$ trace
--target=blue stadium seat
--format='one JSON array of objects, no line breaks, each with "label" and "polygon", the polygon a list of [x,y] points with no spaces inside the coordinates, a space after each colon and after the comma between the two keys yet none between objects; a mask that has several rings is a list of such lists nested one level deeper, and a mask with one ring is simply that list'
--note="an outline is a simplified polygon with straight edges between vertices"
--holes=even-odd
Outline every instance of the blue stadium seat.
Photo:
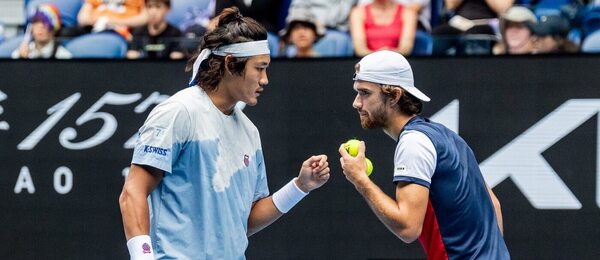
[{"label": "blue stadium seat", "polygon": [[101,33],[89,34],[78,37],[70,41],[66,44],[65,48],[71,52],[74,58],[124,58],[127,50],[127,43],[122,37],[115,33],[109,32],[103,32]]},{"label": "blue stadium seat", "polygon": [[595,53],[600,52],[600,30],[599,30],[595,32],[586,37],[583,42],[581,48],[582,52],[589,53]]},{"label": "blue stadium seat", "polygon": [[582,19],[582,27],[584,35],[584,37],[593,33],[599,30],[600,30],[600,8],[594,8],[586,11]]},{"label": "blue stadium seat", "polygon": [[420,30],[417,30],[416,33],[413,48],[411,55],[414,56],[427,56],[432,54],[432,50],[433,44],[432,36],[428,33],[424,31]]},{"label": "blue stadium seat", "polygon": [[36,7],[40,4],[45,3],[51,3],[55,5],[59,10],[61,17],[63,27],[69,27],[77,25],[77,16],[80,9],[84,1],[82,0],[31,0],[27,2],[25,9],[26,13],[25,14],[27,18],[34,12]]},{"label": "blue stadium seat", "polygon": [[210,0],[171,0],[171,8],[166,18],[168,22],[177,27],[187,18],[192,14],[192,9],[198,10],[202,12],[206,12],[210,2]]},{"label": "blue stadium seat", "polygon": [[18,48],[22,41],[23,37],[23,35],[22,35],[6,40],[1,44],[0,45],[0,58],[11,58],[11,54],[14,50]]}]

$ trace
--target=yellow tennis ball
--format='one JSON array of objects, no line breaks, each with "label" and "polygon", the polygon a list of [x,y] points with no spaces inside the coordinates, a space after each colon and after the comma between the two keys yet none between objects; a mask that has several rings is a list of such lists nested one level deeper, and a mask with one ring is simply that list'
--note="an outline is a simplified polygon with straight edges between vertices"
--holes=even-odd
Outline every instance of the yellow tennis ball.
[{"label": "yellow tennis ball", "polygon": [[365,158],[366,165],[367,169],[366,170],[367,176],[370,176],[373,170],[373,165],[371,161],[367,158]]},{"label": "yellow tennis ball", "polygon": [[349,139],[344,145],[344,146],[346,150],[350,155],[354,157],[357,156],[359,148],[360,142],[359,140],[355,139]]}]

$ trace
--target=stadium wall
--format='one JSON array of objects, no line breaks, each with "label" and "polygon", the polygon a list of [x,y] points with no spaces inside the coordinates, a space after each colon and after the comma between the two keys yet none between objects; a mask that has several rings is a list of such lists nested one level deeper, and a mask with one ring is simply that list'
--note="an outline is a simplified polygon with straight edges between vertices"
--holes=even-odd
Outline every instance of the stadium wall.
[{"label": "stadium wall", "polygon": [[[0,236],[0,256],[5,259],[128,259],[118,205],[118,198],[131,157],[135,134],[154,105],[185,86],[188,78],[183,62],[115,61],[19,61],[1,60],[0,65]],[[443,123],[460,134],[474,150],[486,179],[502,203],[506,243],[514,259],[595,259],[599,256],[600,218],[600,89],[598,81],[599,56],[529,56],[519,57],[411,58],[417,86],[433,100],[425,104],[423,115]],[[324,153],[329,156],[333,176],[328,184],[312,193],[283,218],[251,238],[247,254],[248,259],[412,259],[425,257],[418,242],[406,245],[386,230],[340,171],[337,149],[347,138],[357,137],[367,142],[367,156],[374,162],[373,178],[389,196],[395,194],[392,179],[395,142],[379,130],[363,130],[351,105],[355,95],[351,79],[356,59],[325,59],[321,60],[274,60],[269,68],[269,83],[257,106],[244,109],[260,130],[271,191],[275,191],[296,175],[303,160],[313,154]]]}]

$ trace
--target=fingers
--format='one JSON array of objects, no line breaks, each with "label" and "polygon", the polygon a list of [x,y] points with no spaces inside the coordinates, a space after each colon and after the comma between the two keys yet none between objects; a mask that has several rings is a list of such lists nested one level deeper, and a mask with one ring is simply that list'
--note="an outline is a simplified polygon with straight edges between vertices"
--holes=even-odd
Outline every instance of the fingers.
[{"label": "fingers", "polygon": [[350,156],[343,143],[342,143],[339,148],[338,151],[342,157],[342,158],[346,157],[350,157]]},{"label": "fingers", "polygon": [[357,157],[365,157],[366,146],[364,141],[360,141]]}]

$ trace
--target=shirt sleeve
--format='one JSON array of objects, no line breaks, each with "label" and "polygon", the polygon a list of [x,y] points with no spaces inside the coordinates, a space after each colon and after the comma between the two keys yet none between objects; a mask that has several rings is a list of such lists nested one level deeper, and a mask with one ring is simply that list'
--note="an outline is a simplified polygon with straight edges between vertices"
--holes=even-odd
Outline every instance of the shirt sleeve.
[{"label": "shirt sleeve", "polygon": [[172,173],[172,164],[177,158],[180,152],[189,139],[190,133],[190,115],[181,103],[165,101],[167,102],[158,105],[151,111],[143,126],[138,130],[138,137],[134,151],[132,163],[151,166],[164,171],[167,173]]},{"label": "shirt sleeve", "polygon": [[433,175],[436,165],[437,156],[435,148],[432,142],[424,133],[418,131],[410,130],[404,132],[400,135],[398,144],[396,149],[394,161],[394,174],[393,181],[394,183],[403,182],[415,183],[429,188],[431,183],[431,179]]},{"label": "shirt sleeve", "polygon": [[266,174],[266,169],[264,160],[262,150],[257,151],[258,175],[253,201],[256,201],[268,196],[269,195],[269,191]]}]

